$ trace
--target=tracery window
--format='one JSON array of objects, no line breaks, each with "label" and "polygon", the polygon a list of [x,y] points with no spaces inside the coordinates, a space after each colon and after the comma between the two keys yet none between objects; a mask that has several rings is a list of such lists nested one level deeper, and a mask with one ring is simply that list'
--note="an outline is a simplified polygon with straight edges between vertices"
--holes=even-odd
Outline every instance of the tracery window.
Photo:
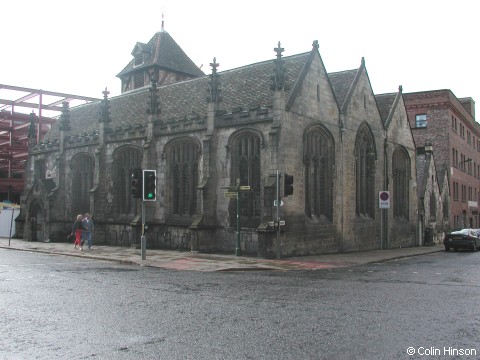
[{"label": "tracery window", "polygon": [[407,219],[409,218],[409,190],[410,168],[410,161],[407,154],[403,148],[398,148],[394,151],[392,165],[393,169],[393,195],[392,199],[393,205],[393,211],[394,217],[399,217]]},{"label": "tracery window", "polygon": [[432,192],[430,195],[430,204],[429,202],[430,210],[430,221],[435,222],[436,220],[437,207],[436,202],[436,198],[434,193]]},{"label": "tracery window", "polygon": [[[231,186],[235,185],[238,178],[241,186],[250,186],[250,191],[241,191],[239,195],[240,207],[240,214],[242,226],[257,227],[260,223],[261,202],[260,181],[261,177],[260,160],[261,140],[257,133],[250,131],[244,131],[232,138],[231,148],[232,150],[232,167]],[[232,227],[236,222],[236,210],[234,206],[235,201],[231,201],[229,209]]]},{"label": "tracery window", "polygon": [[35,161],[34,170],[34,179],[45,179],[46,177],[46,163],[44,159],[40,159]]},{"label": "tracery window", "polygon": [[354,153],[355,157],[355,170],[356,192],[356,211],[357,215],[367,216],[373,218],[374,218],[374,210],[375,196],[374,192],[375,186],[375,151],[373,137],[369,128],[364,124],[358,131],[356,140]]},{"label": "tracery window", "polygon": [[199,155],[199,145],[190,139],[182,139],[176,141],[167,147],[167,159],[169,172],[168,179],[168,183],[171,189],[170,196],[170,213],[177,216],[188,217],[195,215],[197,212],[197,198]]},{"label": "tracery window", "polygon": [[323,216],[331,221],[333,214],[333,180],[334,172],[333,168],[334,164],[334,145],[332,136],[324,129],[320,127],[314,127],[307,132],[304,139],[304,157],[305,179],[305,212],[310,217],[316,216],[319,217]]},{"label": "tracery window", "polygon": [[90,191],[93,187],[94,161],[92,157],[88,154],[77,154],[72,158],[71,165],[71,173],[72,187],[71,191],[72,197],[72,214],[83,214],[90,211]]},{"label": "tracery window", "polygon": [[114,208],[118,215],[137,215],[136,199],[133,198],[131,194],[131,174],[133,169],[141,167],[142,156],[142,152],[139,148],[132,146],[124,146],[115,151],[113,155],[114,161],[112,178],[113,176]]}]

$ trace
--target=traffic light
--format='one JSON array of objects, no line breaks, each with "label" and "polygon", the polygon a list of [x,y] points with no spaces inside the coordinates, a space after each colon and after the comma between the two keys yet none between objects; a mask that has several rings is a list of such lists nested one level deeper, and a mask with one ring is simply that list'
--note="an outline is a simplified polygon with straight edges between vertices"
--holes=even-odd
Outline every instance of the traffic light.
[{"label": "traffic light", "polygon": [[286,173],[284,175],[284,196],[288,196],[293,194],[293,184],[294,180],[293,175],[290,175]]},{"label": "traffic light", "polygon": [[156,170],[143,170],[143,200],[146,201],[155,201],[156,199]]},{"label": "traffic light", "polygon": [[134,168],[131,174],[131,193],[134,198],[141,198],[142,196],[143,173],[141,168]]}]

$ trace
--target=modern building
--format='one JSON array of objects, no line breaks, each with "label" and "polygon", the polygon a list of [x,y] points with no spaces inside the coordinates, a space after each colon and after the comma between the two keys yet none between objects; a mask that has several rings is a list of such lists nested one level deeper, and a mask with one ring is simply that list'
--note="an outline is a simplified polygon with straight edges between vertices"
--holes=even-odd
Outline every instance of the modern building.
[{"label": "modern building", "polygon": [[480,228],[478,212],[480,185],[480,126],[475,120],[475,103],[472,98],[463,98],[459,99],[449,90],[444,89],[403,94],[410,124],[417,148],[423,149],[427,146],[432,146],[437,175],[445,169],[448,177],[450,197],[445,200],[444,217],[449,219],[447,229],[469,227]]},{"label": "modern building", "polygon": [[[91,212],[96,225],[95,242],[135,245],[146,227],[147,247],[187,247],[192,250],[242,252],[268,257],[290,256],[411,246],[418,245],[418,202],[416,186],[416,154],[401,87],[398,92],[377,95],[373,93],[364,59],[356,69],[330,73],[325,69],[316,40],[308,52],[287,56],[279,42],[272,59],[221,72],[217,60],[213,58],[209,76],[203,73],[163,28],[147,43],[137,43],[132,52],[132,58],[120,73],[122,95],[110,98],[105,90],[104,100],[72,108],[65,101],[62,116],[40,142],[31,141],[25,192],[22,201],[22,216],[18,219],[25,239],[62,241],[77,213]],[[138,168],[156,170],[157,183],[154,201],[142,201],[131,196],[131,173]],[[293,181],[293,188],[284,185],[287,178]]]}]

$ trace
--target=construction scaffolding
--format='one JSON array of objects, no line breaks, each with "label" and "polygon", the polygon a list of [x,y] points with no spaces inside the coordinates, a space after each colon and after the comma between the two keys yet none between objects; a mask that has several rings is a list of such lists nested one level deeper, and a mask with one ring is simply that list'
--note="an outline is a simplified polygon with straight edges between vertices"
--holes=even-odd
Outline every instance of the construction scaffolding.
[{"label": "construction scaffolding", "polygon": [[69,102],[70,107],[101,100],[100,99],[63,93],[8,85],[0,84],[0,201],[7,200],[18,203],[24,188],[25,168],[28,155],[28,140],[32,121],[35,131],[36,143],[40,142],[45,134],[57,120],[62,110],[62,102]]}]

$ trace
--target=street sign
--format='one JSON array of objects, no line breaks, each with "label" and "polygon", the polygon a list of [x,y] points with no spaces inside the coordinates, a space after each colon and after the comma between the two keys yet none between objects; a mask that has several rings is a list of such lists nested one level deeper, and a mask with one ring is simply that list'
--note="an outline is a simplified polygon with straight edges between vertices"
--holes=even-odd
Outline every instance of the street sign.
[{"label": "street sign", "polygon": [[379,208],[382,209],[389,209],[390,207],[390,196],[389,191],[380,191],[379,194]]},{"label": "street sign", "polygon": [[236,198],[238,194],[237,192],[225,192],[224,195],[225,198]]},{"label": "street sign", "polygon": [[251,187],[249,186],[240,186],[240,190],[251,190]]},{"label": "street sign", "polygon": [[280,220],[279,223],[280,226],[285,226],[285,221],[284,220]]},{"label": "street sign", "polygon": [[[284,204],[283,200],[280,200],[280,206],[281,208]],[[276,208],[277,204],[277,200],[274,200],[274,205]]]}]

